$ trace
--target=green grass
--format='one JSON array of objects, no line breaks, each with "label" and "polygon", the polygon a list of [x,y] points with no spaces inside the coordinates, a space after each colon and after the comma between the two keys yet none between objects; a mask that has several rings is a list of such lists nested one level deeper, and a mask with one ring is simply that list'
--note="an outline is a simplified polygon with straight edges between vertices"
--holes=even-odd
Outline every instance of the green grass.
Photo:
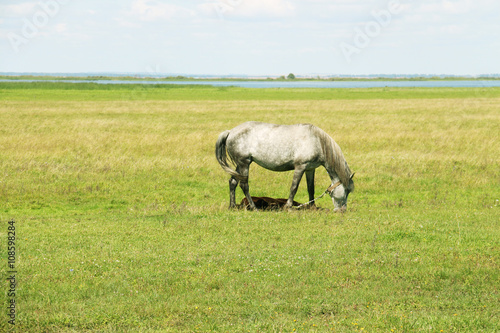
[{"label": "green grass", "polygon": [[[500,132],[500,89],[258,89],[170,86],[0,83],[0,215],[3,258],[7,258],[7,221],[16,219],[17,287],[17,332],[105,331],[229,332],[325,332],[403,332],[414,331],[441,332],[498,331],[499,286]],[[326,211],[334,206],[328,198],[319,200],[320,211],[249,212],[228,210],[228,178],[214,159],[214,145],[219,132],[251,119],[279,123],[311,122],[326,130],[341,146],[352,170],[356,172],[356,191],[349,197],[348,212],[342,215]],[[273,173],[252,165],[250,173],[251,194],[287,198],[292,173]],[[317,194],[329,185],[325,170],[319,168],[316,179]],[[295,200],[307,201],[306,186],[302,184]],[[9,328],[7,314],[0,316],[0,330]],[[8,275],[6,259],[0,266],[2,276]],[[8,299],[6,282],[3,288],[5,305]],[[243,197],[238,189],[237,201]]]},{"label": "green grass", "polygon": [[468,88],[394,88],[390,87],[362,89],[296,88],[271,88],[267,89],[255,88],[220,87],[201,85],[179,84],[110,84],[88,83],[42,82],[0,82],[0,97],[5,100],[32,101],[128,101],[206,100],[221,101],[262,100],[293,100],[297,101],[310,100],[346,100],[399,99],[429,99],[452,98],[464,99],[495,98],[500,97],[500,87]]}]

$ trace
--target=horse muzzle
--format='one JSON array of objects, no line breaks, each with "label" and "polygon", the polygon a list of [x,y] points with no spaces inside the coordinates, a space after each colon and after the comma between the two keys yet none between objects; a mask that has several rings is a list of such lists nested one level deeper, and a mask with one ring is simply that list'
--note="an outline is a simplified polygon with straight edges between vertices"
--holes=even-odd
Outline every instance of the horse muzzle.
[{"label": "horse muzzle", "polygon": [[343,206],[334,208],[334,212],[337,213],[344,213],[346,211],[347,207],[346,205],[341,205]]}]

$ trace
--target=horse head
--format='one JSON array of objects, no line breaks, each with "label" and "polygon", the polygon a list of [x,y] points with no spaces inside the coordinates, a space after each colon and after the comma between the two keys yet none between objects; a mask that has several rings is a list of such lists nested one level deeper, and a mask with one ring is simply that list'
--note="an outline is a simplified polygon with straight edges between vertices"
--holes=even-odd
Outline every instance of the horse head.
[{"label": "horse head", "polygon": [[347,198],[354,188],[353,178],[354,176],[354,172],[350,177],[349,182],[349,186],[346,187],[339,181],[331,185],[327,190],[332,199],[334,206],[334,212],[345,212],[347,205]]}]

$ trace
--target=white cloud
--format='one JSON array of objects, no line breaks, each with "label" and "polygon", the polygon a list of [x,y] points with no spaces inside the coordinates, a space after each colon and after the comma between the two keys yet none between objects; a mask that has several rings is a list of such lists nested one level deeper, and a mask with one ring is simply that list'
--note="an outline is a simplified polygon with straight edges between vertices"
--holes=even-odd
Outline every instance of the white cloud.
[{"label": "white cloud", "polygon": [[417,2],[413,1],[409,3],[402,0],[400,0],[403,5],[404,11],[405,13],[415,15],[420,15],[423,17],[438,17],[442,20],[450,20],[457,19],[457,17],[479,17],[486,14],[493,13],[497,13],[497,18],[500,7],[500,2],[492,0],[430,0]]},{"label": "white cloud", "polygon": [[290,1],[280,0],[255,0],[251,1],[247,0],[248,1],[242,1],[241,5],[235,8],[237,14],[248,17],[264,16],[277,17],[285,17],[293,15],[295,12],[295,7]]},{"label": "white cloud", "polygon": [[112,19],[114,20],[119,26],[129,28],[139,28],[142,26],[135,21],[136,20],[132,21],[126,17],[116,17]]},{"label": "white cloud", "polygon": [[198,6],[198,8],[201,13],[211,15],[217,15],[221,18],[250,18],[258,20],[263,19],[289,17],[294,15],[296,7],[293,3],[293,1],[285,0],[210,0]]},{"label": "white cloud", "polygon": [[173,4],[169,4],[165,3],[155,0],[134,0],[131,6],[130,12],[128,12],[128,16],[132,17],[136,17],[142,21],[170,20],[182,18],[192,17],[195,13],[191,10],[185,7]]},{"label": "white cloud", "polygon": [[36,7],[37,7],[37,3],[35,1],[31,1],[31,2],[20,3],[7,5],[0,5],[0,12],[3,17],[17,17],[15,18],[26,16],[33,13]]},{"label": "white cloud", "polygon": [[420,3],[420,8],[418,8],[419,11],[424,13],[439,14],[460,14],[467,13],[474,9],[478,4],[470,0],[457,0],[453,1],[449,0],[443,0],[441,1],[433,1],[429,3]]},{"label": "white cloud", "polygon": [[453,24],[449,25],[446,25],[441,27],[440,31],[443,33],[448,34],[452,34],[456,35],[459,34],[463,34],[465,29],[464,27],[459,25]]},{"label": "white cloud", "polygon": [[55,25],[54,29],[56,33],[63,34],[67,32],[67,24],[65,23],[60,23],[56,25]]}]

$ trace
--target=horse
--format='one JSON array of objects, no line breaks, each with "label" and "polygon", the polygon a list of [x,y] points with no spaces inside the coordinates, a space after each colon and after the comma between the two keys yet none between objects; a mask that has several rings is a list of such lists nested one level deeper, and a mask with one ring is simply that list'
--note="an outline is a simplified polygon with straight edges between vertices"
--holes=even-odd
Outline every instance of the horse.
[{"label": "horse", "polygon": [[[314,199],[314,185],[315,169],[321,166],[325,168],[332,182],[328,190],[333,202],[335,212],[344,212],[347,207],[347,197],[354,189],[353,175],[338,144],[323,130],[311,124],[278,125],[252,121],[241,124],[230,130],[226,130],[219,135],[215,147],[216,158],[223,170],[231,176],[229,181],[230,195],[230,208],[235,208],[235,190],[239,183],[252,210],[257,209],[249,193],[248,177],[250,164],[254,162],[266,169],[273,171],[288,171],[295,170],[289,196],[284,208],[291,208],[300,182],[304,173],[306,174],[307,186],[310,201]],[[235,166],[235,170],[231,169],[227,160],[228,156]]]}]

